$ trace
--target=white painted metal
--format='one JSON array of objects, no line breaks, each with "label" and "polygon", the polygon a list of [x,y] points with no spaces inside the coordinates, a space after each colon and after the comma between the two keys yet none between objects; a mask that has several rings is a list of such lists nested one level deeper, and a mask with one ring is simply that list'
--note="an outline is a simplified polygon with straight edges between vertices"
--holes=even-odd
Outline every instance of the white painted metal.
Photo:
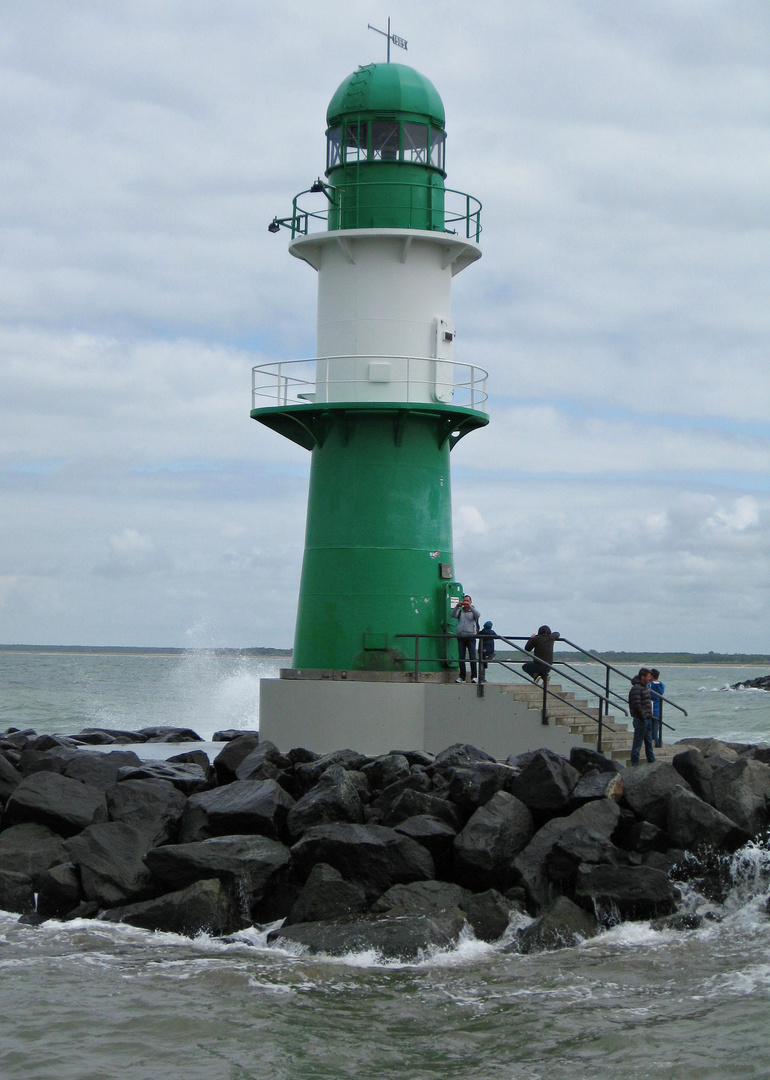
[{"label": "white painted metal", "polygon": [[[374,383],[387,387],[387,397],[379,400],[413,402],[440,401],[485,412],[487,371],[477,366],[426,357],[378,356],[335,357],[282,361],[256,366],[252,369],[252,388],[253,408],[275,405],[282,406],[320,401],[325,402],[366,401]],[[332,378],[332,384],[322,382],[317,387],[316,378],[319,371],[324,376]],[[344,369],[350,377],[343,381],[341,373]]]},{"label": "white painted metal", "polygon": [[[453,361],[454,328],[451,319],[451,278],[482,255],[478,244],[446,234],[415,230],[369,229],[322,233],[295,239],[290,246],[291,253],[312,265],[318,272],[318,303],[316,401],[378,401],[451,402],[451,382],[441,361]],[[411,357],[408,386],[406,367],[384,358]],[[415,385],[423,388],[415,397]]]}]

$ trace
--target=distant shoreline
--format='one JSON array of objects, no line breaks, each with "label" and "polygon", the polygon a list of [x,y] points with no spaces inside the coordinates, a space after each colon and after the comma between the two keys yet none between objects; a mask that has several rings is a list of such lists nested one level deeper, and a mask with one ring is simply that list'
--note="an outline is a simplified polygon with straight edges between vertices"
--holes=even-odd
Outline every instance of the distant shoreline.
[{"label": "distant shoreline", "polygon": [[193,648],[125,646],[31,645],[16,645],[0,644],[0,653],[68,654],[85,655],[173,656],[202,653],[222,656],[291,657],[292,651],[265,647],[243,648]]},{"label": "distant shoreline", "polygon": [[[134,656],[179,656],[187,654],[207,654],[226,657],[253,657],[272,658],[291,657],[292,650],[268,647],[234,648],[192,648],[170,647],[115,646],[43,645],[0,644],[0,654],[7,653]],[[681,665],[770,665],[770,654],[687,653],[597,652],[593,655],[608,663],[618,665],[653,664],[659,667]],[[591,663],[583,654],[571,652],[556,652],[554,658],[555,662]],[[522,654],[497,650],[498,659],[522,660]]]}]

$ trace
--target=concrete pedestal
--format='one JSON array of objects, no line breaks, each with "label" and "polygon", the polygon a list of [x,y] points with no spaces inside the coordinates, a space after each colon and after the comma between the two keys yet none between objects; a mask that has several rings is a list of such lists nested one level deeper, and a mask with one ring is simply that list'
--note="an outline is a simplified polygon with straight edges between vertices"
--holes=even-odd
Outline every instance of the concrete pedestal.
[{"label": "concrete pedestal", "polygon": [[499,759],[543,747],[568,757],[571,747],[587,745],[581,736],[554,722],[543,726],[540,708],[516,697],[516,689],[513,685],[486,683],[481,697],[476,685],[426,681],[415,684],[411,681],[340,679],[330,677],[263,679],[260,684],[260,737],[276,744],[282,751],[301,746],[321,754],[347,748],[369,755],[381,755],[393,750],[426,750],[434,754],[457,742],[472,744]]}]

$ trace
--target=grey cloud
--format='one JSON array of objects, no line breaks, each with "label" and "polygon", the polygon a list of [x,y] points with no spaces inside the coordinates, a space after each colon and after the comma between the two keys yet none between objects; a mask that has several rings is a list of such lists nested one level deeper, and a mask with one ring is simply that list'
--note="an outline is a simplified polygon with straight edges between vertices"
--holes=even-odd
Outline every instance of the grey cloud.
[{"label": "grey cloud", "polygon": [[[495,621],[527,633],[545,619],[598,646],[767,650],[767,427],[768,165],[766,115],[770,14],[760,1],[561,0],[479,8],[467,34],[468,5],[449,0],[437,22],[434,6],[421,0],[409,10],[409,53],[396,58],[426,71],[447,108],[449,183],[482,199],[484,260],[454,280],[457,358],[488,367],[492,425],[453,451],[457,571]],[[265,225],[323,170],[325,107],[338,83],[359,64],[385,55],[351,0],[329,11],[299,0],[271,9],[241,0],[223,6],[167,0],[151,5],[45,0],[4,11],[0,63],[7,92],[0,106],[1,251],[0,394],[0,640],[184,644],[191,628],[206,626],[218,644],[290,643],[302,553],[308,454],[248,420],[251,364],[308,355],[314,351],[315,274],[286,253],[285,236],[269,236]]]}]

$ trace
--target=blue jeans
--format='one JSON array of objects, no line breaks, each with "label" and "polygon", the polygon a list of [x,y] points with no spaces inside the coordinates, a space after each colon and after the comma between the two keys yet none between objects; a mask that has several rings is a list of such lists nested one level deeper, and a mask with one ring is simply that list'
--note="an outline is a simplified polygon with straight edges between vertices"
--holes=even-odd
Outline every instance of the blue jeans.
[{"label": "blue jeans", "polygon": [[630,760],[632,766],[638,765],[642,743],[644,743],[646,758],[648,763],[654,762],[655,758],[653,750],[652,737],[652,719],[648,719],[633,717],[633,722],[634,734]]}]

